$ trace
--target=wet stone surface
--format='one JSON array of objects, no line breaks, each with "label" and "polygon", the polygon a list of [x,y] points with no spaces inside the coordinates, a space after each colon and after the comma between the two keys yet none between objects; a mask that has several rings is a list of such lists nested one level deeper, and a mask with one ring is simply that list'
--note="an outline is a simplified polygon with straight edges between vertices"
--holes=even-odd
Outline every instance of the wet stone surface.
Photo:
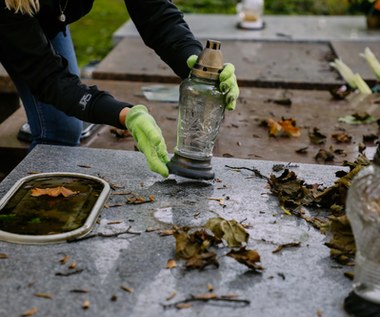
[{"label": "wet stone surface", "polygon": [[[268,161],[216,158],[212,161],[217,178],[209,182],[202,182],[171,176],[165,180],[149,171],[141,154],[136,152],[50,146],[37,146],[0,185],[0,198],[20,178],[31,172],[77,172],[101,177],[109,182],[114,189],[97,225],[90,235],[103,234],[76,242],[39,246],[0,242],[0,303],[0,316],[17,316],[34,307],[38,310],[37,316],[127,316],[307,316],[321,316],[340,317],[346,316],[342,307],[344,298],[351,291],[351,282],[343,274],[351,268],[339,266],[329,258],[329,250],[324,244],[328,238],[304,221],[284,214],[279,207],[277,199],[270,194],[266,180],[255,176],[248,170],[234,170],[225,166],[256,168],[264,175],[270,176],[274,162]],[[184,269],[184,261],[177,259],[177,268],[166,269],[167,261],[175,257],[175,240],[173,236],[160,236],[159,230],[180,226],[199,226],[216,216],[249,224],[248,248],[257,250],[261,256],[262,273],[255,273],[231,258],[224,256],[226,248],[217,249],[219,268],[208,267],[202,271]],[[208,284],[212,285],[217,295],[236,294],[238,298],[248,300],[250,305],[227,302],[195,302],[188,309],[163,308],[164,305],[180,301],[193,295],[208,293]],[[331,185],[335,179],[335,171],[340,167],[300,164],[291,168],[307,182]],[[153,201],[142,204],[126,204],[127,198],[155,196]],[[285,249],[278,253],[271,253],[278,245],[300,241],[301,247]],[[111,237],[105,235],[124,232],[130,232]],[[81,307],[88,299],[89,306],[86,310]],[[61,260],[66,255],[70,257],[64,265]],[[49,295],[50,299],[41,297],[41,293]],[[324,210],[318,210],[319,215],[324,216]],[[175,297],[168,299],[175,291]]]}]

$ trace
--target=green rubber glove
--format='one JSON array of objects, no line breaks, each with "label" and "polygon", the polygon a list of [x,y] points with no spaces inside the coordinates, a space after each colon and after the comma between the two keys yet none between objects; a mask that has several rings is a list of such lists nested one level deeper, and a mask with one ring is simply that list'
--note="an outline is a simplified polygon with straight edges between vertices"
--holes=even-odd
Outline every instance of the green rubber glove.
[{"label": "green rubber glove", "polygon": [[[219,86],[220,90],[224,93],[226,93],[225,102],[226,100],[226,110],[234,110],[236,106],[236,101],[239,95],[239,89],[236,78],[235,73],[235,69],[234,65],[230,63],[225,63],[222,71],[219,76],[220,85]],[[197,61],[198,57],[197,55],[191,55],[187,60],[187,64],[190,69],[192,69]]]},{"label": "green rubber glove", "polygon": [[147,160],[149,167],[152,171],[160,174],[164,177],[168,177],[169,173],[168,169],[166,165],[169,161],[166,145],[160,129],[152,116],[148,113],[148,109],[143,105],[135,105],[128,112],[125,120],[125,124],[137,144],[138,149],[144,154]]}]

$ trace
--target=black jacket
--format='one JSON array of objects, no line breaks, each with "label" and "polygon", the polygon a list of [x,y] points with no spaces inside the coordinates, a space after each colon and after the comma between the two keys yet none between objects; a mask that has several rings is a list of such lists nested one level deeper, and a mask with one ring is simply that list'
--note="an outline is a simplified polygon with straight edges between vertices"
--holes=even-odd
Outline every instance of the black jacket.
[{"label": "black jacket", "polygon": [[[64,12],[67,18],[65,23],[58,21],[59,11],[59,0],[40,0],[41,9],[37,16],[33,17],[12,12],[6,9],[4,0],[0,0],[0,62],[8,63],[30,87],[32,92],[40,101],[51,104],[67,114],[89,122],[106,124],[121,127],[118,116],[121,109],[131,104],[118,101],[104,91],[99,91],[96,86],[90,87],[83,84],[78,77],[68,72],[67,67],[67,61],[54,53],[49,40],[59,32],[64,30],[65,26],[79,19],[91,10],[93,0],[69,0]],[[194,37],[177,8],[168,0],[125,0],[129,14],[136,26],[146,45],[155,50],[162,60],[168,64],[179,77],[185,78],[189,72],[185,60],[192,54],[199,54],[202,49],[201,45]],[[62,6],[66,0],[61,0]]]}]

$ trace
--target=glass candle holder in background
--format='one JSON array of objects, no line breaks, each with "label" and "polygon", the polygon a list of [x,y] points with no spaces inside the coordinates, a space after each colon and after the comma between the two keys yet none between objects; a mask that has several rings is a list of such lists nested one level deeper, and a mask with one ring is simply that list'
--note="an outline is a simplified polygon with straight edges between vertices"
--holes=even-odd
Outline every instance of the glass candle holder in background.
[{"label": "glass candle holder in background", "polygon": [[237,11],[239,18],[239,27],[246,29],[259,29],[263,28],[264,24],[263,20],[264,6],[264,0],[241,0],[241,2],[237,4]]},{"label": "glass candle holder in background", "polygon": [[356,246],[355,271],[354,275],[353,290],[355,294],[364,299],[373,303],[380,304],[380,149],[378,145],[375,156],[371,165],[361,170],[354,178],[348,192],[346,207],[346,212],[354,234]]}]

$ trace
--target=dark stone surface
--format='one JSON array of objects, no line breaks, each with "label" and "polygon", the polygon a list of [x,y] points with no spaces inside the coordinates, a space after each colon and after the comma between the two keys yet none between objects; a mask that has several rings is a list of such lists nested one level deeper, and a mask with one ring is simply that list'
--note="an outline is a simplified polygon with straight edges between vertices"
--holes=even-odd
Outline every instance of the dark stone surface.
[{"label": "dark stone surface", "polygon": [[[329,250],[324,244],[327,238],[304,221],[284,214],[279,207],[277,199],[270,195],[266,180],[256,177],[248,170],[234,171],[224,165],[256,168],[264,175],[271,175],[274,162],[266,161],[216,158],[212,160],[217,179],[209,182],[200,182],[172,176],[165,180],[149,171],[142,154],[137,152],[48,146],[37,146],[0,184],[0,197],[4,196],[9,189],[16,181],[32,172],[76,172],[99,176],[118,187],[115,191],[131,192],[144,197],[155,195],[155,201],[151,203],[104,208],[100,220],[93,233],[110,233],[125,230],[130,226],[132,231],[142,234],[124,234],[113,238],[96,237],[76,242],[41,246],[35,245],[22,245],[0,242],[0,252],[7,255],[7,259],[0,259],[0,316],[18,316],[35,306],[38,310],[37,316],[156,316],[285,316],[317,316],[317,312],[330,317],[346,317],[343,307],[344,298],[351,290],[351,281],[342,275],[350,268],[338,266],[330,259]],[[200,271],[185,271],[181,260],[177,261],[178,267],[170,270],[166,268],[167,261],[175,257],[175,239],[171,236],[161,237],[157,231],[145,232],[148,227],[163,229],[170,228],[174,225],[202,226],[210,218],[218,216],[250,224],[248,247],[257,250],[261,256],[261,263],[265,269],[262,274],[254,273],[225,255],[226,249],[218,249],[220,268],[210,268]],[[163,309],[162,305],[188,298],[192,294],[208,293],[207,283],[212,284],[217,295],[234,294],[251,302],[249,306],[235,305],[231,303],[194,303],[192,308],[180,310],[173,309]],[[332,184],[338,167],[301,164],[292,168],[298,175],[309,183]],[[298,241],[302,245],[298,248],[286,249],[278,253],[271,253],[278,245]],[[111,195],[108,204],[112,205],[125,202],[130,195]],[[81,272],[70,276],[57,276],[56,273],[74,271],[68,267],[74,261]],[[132,294],[120,289],[123,284],[135,289]],[[83,300],[90,300],[90,308],[86,312],[82,307]],[[64,265],[59,262],[63,255],[70,255],[69,261]],[[36,293],[51,294],[51,299],[37,297]],[[74,293],[74,289],[87,289],[88,293]],[[223,207],[215,198],[225,198]],[[176,296],[170,300],[165,299],[174,292]],[[319,216],[325,215],[325,211],[319,210]],[[113,295],[117,297],[116,301],[110,300]]]}]

